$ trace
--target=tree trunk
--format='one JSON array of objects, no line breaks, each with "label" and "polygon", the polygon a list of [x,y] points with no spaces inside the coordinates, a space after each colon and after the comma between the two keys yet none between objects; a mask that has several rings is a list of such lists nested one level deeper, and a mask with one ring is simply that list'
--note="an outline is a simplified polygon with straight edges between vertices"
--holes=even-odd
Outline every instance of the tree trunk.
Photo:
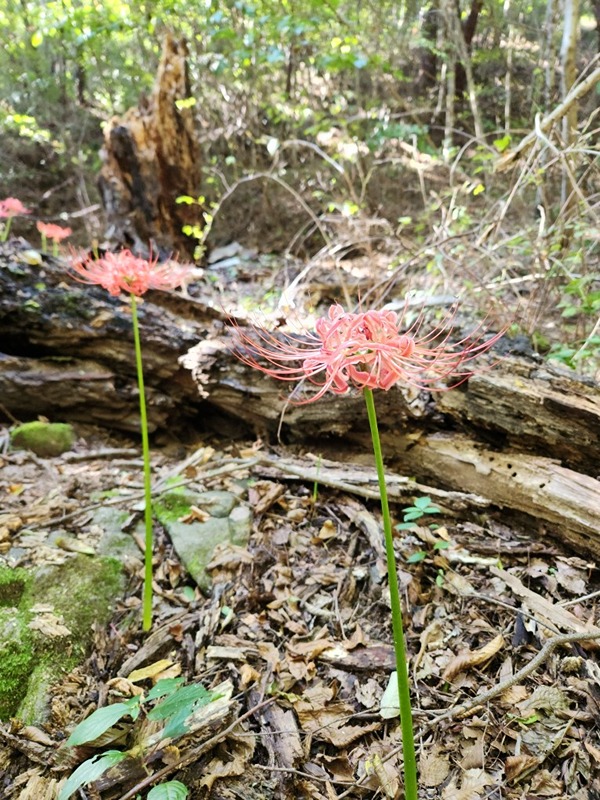
[{"label": "tree trunk", "polygon": [[[569,95],[575,83],[577,75],[577,47],[579,35],[580,0],[565,0],[563,37],[561,47],[561,62],[562,66],[561,83],[561,91],[563,103]],[[563,118],[563,147],[567,150],[572,144],[576,135],[578,124],[578,102],[572,102]],[[569,218],[575,194],[569,190],[573,168],[567,169],[571,160],[568,154],[564,154],[565,162],[561,184],[561,196],[564,218]]]},{"label": "tree trunk", "polygon": [[166,36],[155,85],[150,98],[140,100],[139,106],[126,112],[122,118],[115,117],[105,126],[99,186],[106,210],[108,225],[105,246],[111,249],[125,246],[146,257],[149,251],[166,255],[180,253],[193,256],[195,240],[182,234],[183,225],[198,223],[198,205],[176,204],[177,197],[184,195],[198,197],[201,177],[199,148],[191,109],[178,107],[177,102],[190,98],[191,92],[186,63],[187,45]]},{"label": "tree trunk", "polygon": [[436,83],[438,58],[436,51],[440,12],[439,7],[439,0],[432,2],[422,16],[421,33],[422,38],[430,44],[426,46],[421,47],[418,52],[419,66],[416,90],[418,94],[423,92],[433,87]]}]

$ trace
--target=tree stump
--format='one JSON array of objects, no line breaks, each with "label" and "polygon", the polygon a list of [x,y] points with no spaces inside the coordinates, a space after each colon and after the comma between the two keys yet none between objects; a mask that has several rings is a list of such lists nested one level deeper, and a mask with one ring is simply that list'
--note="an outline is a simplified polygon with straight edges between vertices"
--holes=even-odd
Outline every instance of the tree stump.
[{"label": "tree stump", "polygon": [[198,196],[201,178],[200,152],[191,108],[177,108],[176,101],[188,99],[191,93],[186,60],[187,52],[186,43],[166,36],[154,88],[149,98],[142,97],[137,108],[129,109],[123,117],[113,117],[104,129],[104,145],[100,153],[103,163],[99,178],[99,187],[106,211],[108,226],[104,246],[113,249],[125,246],[146,257],[150,248],[160,255],[181,254],[192,255],[196,242],[182,233],[183,225],[198,223],[198,205],[176,204],[176,198],[181,195]]}]

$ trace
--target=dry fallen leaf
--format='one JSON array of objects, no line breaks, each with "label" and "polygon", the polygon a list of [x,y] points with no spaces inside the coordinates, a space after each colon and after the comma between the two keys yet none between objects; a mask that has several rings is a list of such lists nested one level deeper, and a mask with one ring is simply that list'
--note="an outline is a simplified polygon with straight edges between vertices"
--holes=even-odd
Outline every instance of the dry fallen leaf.
[{"label": "dry fallen leaf", "polygon": [[223,749],[226,754],[225,760],[218,757],[213,758],[203,769],[205,776],[198,785],[205,787],[210,791],[215,781],[220,778],[242,775],[247,769],[255,748],[255,736],[240,726],[235,732],[228,736],[223,745]]},{"label": "dry fallen leaf", "polygon": [[538,767],[541,760],[534,756],[526,755],[520,755],[507,757],[505,764],[506,778],[508,782],[512,783],[524,777]]},{"label": "dry fallen leaf", "polygon": [[172,666],[173,662],[170,660],[164,659],[155,662],[143,668],[135,670],[126,677],[133,683],[153,677],[161,673],[166,669]]},{"label": "dry fallen leaf", "polygon": [[497,653],[501,650],[504,645],[504,637],[500,634],[487,644],[475,651],[468,651],[460,654],[450,661],[446,667],[442,676],[444,680],[451,681],[455,676],[471,667],[480,665],[491,659]]},{"label": "dry fallen leaf", "polygon": [[62,617],[58,617],[54,614],[49,612],[45,612],[37,615],[28,625],[29,629],[39,631],[42,635],[54,638],[58,638],[72,635],[71,631],[64,625]]},{"label": "dry fallen leaf", "polygon": [[422,751],[419,763],[419,768],[420,780],[425,787],[434,788],[438,786],[445,781],[448,776],[450,769],[450,765],[448,757],[439,743],[434,743],[430,749]]}]

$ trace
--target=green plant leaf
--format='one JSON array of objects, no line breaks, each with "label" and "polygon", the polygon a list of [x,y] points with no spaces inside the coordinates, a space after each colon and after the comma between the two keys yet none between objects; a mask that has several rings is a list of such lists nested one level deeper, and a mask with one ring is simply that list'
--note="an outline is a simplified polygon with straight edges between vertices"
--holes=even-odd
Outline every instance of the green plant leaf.
[{"label": "green plant leaf", "polygon": [[127,757],[126,753],[114,750],[110,750],[102,754],[97,755],[81,764],[68,779],[62,788],[57,800],[66,800],[83,785],[91,783],[98,779],[103,773]]},{"label": "green plant leaf", "polygon": [[411,508],[412,509],[404,510],[403,514],[405,522],[407,522],[418,519],[422,517],[424,513],[421,509]]},{"label": "green plant leaf", "polygon": [[178,781],[170,781],[153,788],[147,795],[147,800],[185,800],[189,793],[188,788],[182,783]]},{"label": "green plant leaf", "polygon": [[129,715],[135,720],[139,713],[140,698],[136,697],[125,703],[118,703],[98,709],[78,725],[74,729],[66,743],[70,747],[93,741],[107,731],[123,717]]},{"label": "green plant leaf", "polygon": [[400,523],[394,526],[396,531],[410,530],[415,529],[413,528],[417,527],[415,522],[403,522],[405,523]]},{"label": "green plant leaf", "polygon": [[422,561],[427,557],[427,553],[421,550],[414,553],[410,555],[407,559],[407,563],[418,563]]},{"label": "green plant leaf", "polygon": [[165,699],[149,712],[148,718],[154,720],[168,719],[182,710],[189,710],[190,714],[197,707],[208,704],[212,698],[212,694],[205,689],[200,683],[194,683],[180,688]]},{"label": "green plant leaf", "polygon": [[180,687],[183,682],[183,678],[178,677],[176,678],[168,678],[159,680],[154,687],[150,690],[146,696],[146,701],[149,701],[172,694]]}]

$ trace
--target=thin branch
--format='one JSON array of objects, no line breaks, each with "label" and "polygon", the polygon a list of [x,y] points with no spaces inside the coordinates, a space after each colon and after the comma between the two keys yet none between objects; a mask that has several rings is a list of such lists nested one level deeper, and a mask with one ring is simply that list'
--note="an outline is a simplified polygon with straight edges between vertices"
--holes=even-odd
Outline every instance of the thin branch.
[{"label": "thin branch", "polygon": [[573,88],[561,103],[541,121],[538,128],[531,131],[520,143],[516,148],[503,155],[495,165],[495,172],[501,172],[511,168],[520,157],[539,139],[539,131],[546,132],[550,130],[555,123],[568,113],[571,107],[593,88],[600,80],[600,66],[584,80]]}]

